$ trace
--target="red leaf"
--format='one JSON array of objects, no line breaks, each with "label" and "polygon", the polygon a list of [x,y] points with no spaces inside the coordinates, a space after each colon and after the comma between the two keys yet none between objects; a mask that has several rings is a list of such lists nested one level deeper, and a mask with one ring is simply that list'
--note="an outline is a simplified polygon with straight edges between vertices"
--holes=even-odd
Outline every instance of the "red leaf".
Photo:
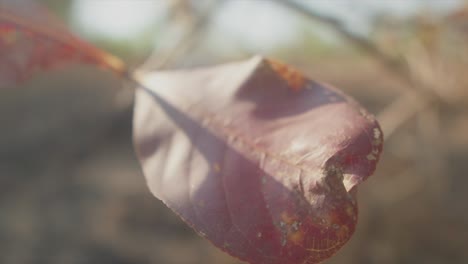
[{"label": "red leaf", "polygon": [[49,13],[34,2],[22,0],[2,0],[0,4],[0,87],[14,84],[26,79],[37,69],[47,69],[51,67],[60,65],[65,62],[82,62],[94,64],[109,68],[120,75],[125,71],[125,67],[122,61],[115,57],[102,51],[79,39],[70,33]]},{"label": "red leaf", "polygon": [[382,148],[382,133],[375,119],[350,98],[332,87],[306,79],[299,72],[279,63],[256,57],[247,61],[199,70],[154,73],[143,80],[147,87],[137,90],[134,118],[134,144],[149,186],[153,194],[164,202],[200,234],[210,240],[213,244],[232,255],[254,264],[275,264],[318,263],[331,256],[348,241],[355,229],[357,218],[356,185],[367,178],[374,170]]}]

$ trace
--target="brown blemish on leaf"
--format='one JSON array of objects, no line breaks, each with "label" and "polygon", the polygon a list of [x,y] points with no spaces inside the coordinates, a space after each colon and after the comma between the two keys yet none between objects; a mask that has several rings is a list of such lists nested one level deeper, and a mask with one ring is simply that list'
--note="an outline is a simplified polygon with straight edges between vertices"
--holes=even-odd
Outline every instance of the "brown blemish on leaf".
[{"label": "brown blemish on leaf", "polygon": [[339,240],[343,240],[348,238],[349,236],[349,228],[346,226],[341,226],[336,233],[337,236]]},{"label": "brown blemish on leaf", "polygon": [[0,42],[2,42],[6,45],[12,45],[16,42],[17,38],[17,33],[15,32],[13,27],[6,25],[0,25],[0,36],[1,40]]},{"label": "brown blemish on leaf", "polygon": [[299,230],[289,234],[287,239],[295,244],[302,244],[304,239],[304,233]]},{"label": "brown blemish on leaf", "polygon": [[205,205],[205,201],[203,200],[199,200],[201,201],[197,201],[199,202],[197,203],[199,207],[204,207]]},{"label": "brown blemish on leaf", "polygon": [[356,213],[353,207],[352,206],[348,206],[346,209],[346,214],[347,212],[348,216],[355,216],[356,214]]},{"label": "brown blemish on leaf", "polygon": [[216,162],[213,166],[213,170],[217,173],[219,173],[221,170],[221,168],[219,164],[217,163]]},{"label": "brown blemish on leaf", "polygon": [[285,80],[292,90],[297,92],[301,90],[305,87],[306,81],[304,77],[301,73],[301,72],[287,65],[275,60],[269,59],[267,59],[268,64],[270,65],[275,72],[279,74],[281,78]]},{"label": "brown blemish on leaf", "polygon": [[289,241],[295,244],[300,245],[303,243],[304,239],[304,234],[300,228],[301,224],[302,223],[297,220],[297,216],[294,216],[284,211],[281,215],[280,228],[283,235],[282,245],[283,244],[284,244],[288,241]]},{"label": "brown blemish on leaf", "polygon": [[292,224],[292,223],[295,219],[296,218],[292,216],[287,212],[283,212],[281,215],[281,219],[282,219],[284,223],[288,224]]},{"label": "brown blemish on leaf", "polygon": [[328,227],[333,226],[331,225],[336,224],[340,223],[340,216],[337,212],[333,211],[330,212],[330,213],[326,215],[326,219],[324,219],[324,224]]}]

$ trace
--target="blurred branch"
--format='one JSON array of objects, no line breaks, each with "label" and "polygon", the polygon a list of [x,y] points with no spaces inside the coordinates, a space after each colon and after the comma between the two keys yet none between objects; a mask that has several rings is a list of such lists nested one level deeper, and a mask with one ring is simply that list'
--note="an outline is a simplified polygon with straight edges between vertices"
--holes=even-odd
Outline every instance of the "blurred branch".
[{"label": "blurred branch", "polygon": [[[175,62],[179,58],[188,52],[202,35],[215,12],[224,1],[217,0],[210,3],[210,6],[201,14],[195,14],[189,26],[184,33],[178,40],[175,46],[163,55],[161,53],[158,49],[154,49],[149,57],[138,68],[131,72],[129,71],[123,76],[129,83],[133,87],[139,87],[144,86],[140,79],[146,73],[156,70],[162,70]],[[188,0],[173,0],[171,8],[171,14],[168,16],[173,18],[169,20],[172,20],[176,18],[180,10],[174,10],[180,8],[186,11]],[[120,104],[123,109],[131,109],[133,105],[133,96],[128,95],[128,90],[117,96],[121,100]]]},{"label": "blurred branch", "polygon": [[[187,29],[183,36],[178,40],[176,45],[168,52],[161,58],[161,54],[155,49],[145,62],[138,68],[138,72],[144,72],[152,70],[159,70],[165,68],[183,55],[191,49],[197,41],[202,34],[206,27],[210,21],[212,16],[218,8],[223,1],[214,1],[204,13],[199,15],[196,15],[194,20]],[[186,0],[181,0],[177,3],[183,4]]]},{"label": "blurred branch", "polygon": [[285,0],[269,0],[281,5],[301,14],[309,18],[320,22],[328,26],[349,42],[375,58],[377,61],[398,78],[410,83],[412,83],[411,75],[403,68],[404,64],[400,61],[393,59],[380,50],[376,45],[367,39],[357,35],[346,29],[346,28],[338,19],[320,14],[295,1],[291,0],[283,1]]},{"label": "blurred branch", "polygon": [[380,121],[384,135],[385,139],[388,139],[397,129],[416,116],[419,112],[423,111],[429,107],[434,102],[433,98],[425,97],[414,91],[407,91],[389,105],[377,115],[377,119]]},{"label": "blurred branch", "polygon": [[422,110],[429,106],[434,100],[444,100],[437,92],[437,90],[420,82],[416,83],[407,64],[401,62],[389,56],[380,50],[372,41],[357,35],[350,31],[338,20],[332,17],[320,14],[293,0],[269,0],[301,14],[309,18],[320,22],[328,26],[336,32],[346,40],[371,56],[385,68],[391,74],[401,80],[409,84],[414,90],[403,94],[400,98],[393,102],[379,114],[384,129],[384,133],[387,138],[399,127],[416,115]]}]

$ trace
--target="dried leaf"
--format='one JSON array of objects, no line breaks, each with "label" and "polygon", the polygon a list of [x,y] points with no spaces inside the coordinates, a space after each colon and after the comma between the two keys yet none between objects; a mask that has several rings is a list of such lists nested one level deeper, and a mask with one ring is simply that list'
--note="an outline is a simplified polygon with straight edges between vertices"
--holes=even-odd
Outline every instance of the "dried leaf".
[{"label": "dried leaf", "polygon": [[160,199],[201,235],[223,250],[240,259],[255,264],[318,263],[331,256],[348,241],[355,229],[357,218],[356,185],[373,173],[382,148],[382,133],[375,119],[350,98],[334,88],[305,78],[296,70],[277,62],[256,57],[246,61],[210,68],[189,71],[159,72],[146,76],[143,80],[146,86],[137,90],[134,117],[134,144],[150,189],[155,196]]},{"label": "dried leaf", "polygon": [[98,49],[74,36],[57,20],[49,13],[35,2],[24,0],[2,0],[0,3],[0,87],[4,87],[9,85],[13,85],[30,77],[33,72],[38,69],[47,69],[53,66],[57,66],[67,62],[82,62],[94,64],[109,68],[120,75],[125,71],[125,67],[122,61],[117,58]]}]

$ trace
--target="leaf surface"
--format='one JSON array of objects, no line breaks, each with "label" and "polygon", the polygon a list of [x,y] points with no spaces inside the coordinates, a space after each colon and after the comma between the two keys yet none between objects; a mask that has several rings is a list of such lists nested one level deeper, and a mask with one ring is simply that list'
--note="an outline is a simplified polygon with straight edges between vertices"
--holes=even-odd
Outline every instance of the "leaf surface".
[{"label": "leaf surface", "polygon": [[46,69],[60,65],[66,62],[81,62],[93,64],[109,68],[120,75],[125,71],[125,67],[122,61],[115,57],[98,49],[74,36],[57,20],[49,12],[33,1],[25,0],[0,0],[0,87],[4,87],[9,85],[13,85],[30,77],[32,73],[39,69]]},{"label": "leaf surface", "polygon": [[255,57],[250,60],[197,70],[153,73],[142,79],[145,86],[137,89],[134,113],[134,145],[150,189],[155,196],[160,199],[201,235],[223,250],[240,259],[255,264],[305,264],[318,263],[331,256],[348,241],[355,229],[357,219],[356,186],[374,172],[382,148],[383,138],[378,124],[371,115],[350,98],[334,88],[308,79],[295,70],[283,64],[259,57]]}]

